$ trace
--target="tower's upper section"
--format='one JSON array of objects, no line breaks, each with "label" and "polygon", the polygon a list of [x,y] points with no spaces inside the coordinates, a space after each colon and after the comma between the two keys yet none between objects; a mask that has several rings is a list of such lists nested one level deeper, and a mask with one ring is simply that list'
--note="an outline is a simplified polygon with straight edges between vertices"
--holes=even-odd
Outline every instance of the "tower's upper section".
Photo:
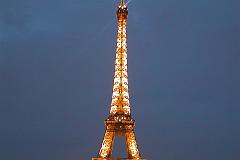
[{"label": "tower's upper section", "polygon": [[124,19],[127,20],[128,15],[128,11],[127,4],[123,1],[125,0],[121,0],[121,2],[119,3],[117,12],[116,12],[118,20],[120,20],[120,21]]},{"label": "tower's upper section", "polygon": [[123,0],[121,0],[116,13],[118,21],[117,38],[116,55],[115,62],[115,66],[114,81],[112,98],[110,114],[111,116],[120,115],[130,116],[130,106],[128,88],[128,72],[127,51],[127,23],[128,11],[127,4],[125,4]]}]

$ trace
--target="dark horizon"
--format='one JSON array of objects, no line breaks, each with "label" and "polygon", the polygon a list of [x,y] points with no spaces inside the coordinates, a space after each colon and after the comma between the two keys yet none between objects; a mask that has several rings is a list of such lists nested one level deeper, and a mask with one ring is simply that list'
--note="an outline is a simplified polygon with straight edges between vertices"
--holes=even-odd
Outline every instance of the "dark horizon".
[{"label": "dark horizon", "polygon": [[[117,22],[115,15],[118,2],[111,0],[94,1],[62,0],[43,1],[25,0],[21,1],[17,0],[6,1],[0,0],[0,105],[0,160],[86,160],[96,156],[101,144],[105,128],[103,122],[109,113],[113,80]],[[187,0],[179,1],[175,0],[145,1],[132,0],[128,7],[129,11],[128,26],[128,65],[130,94],[130,102],[132,109],[132,116],[136,121],[135,133],[142,156],[149,160],[239,160],[240,136],[240,115],[240,83],[240,30],[239,11],[240,1],[235,0],[223,1],[209,0],[193,1]],[[124,151],[119,149],[115,150],[114,156],[125,155]],[[122,147],[122,143],[118,140],[116,145]]]}]

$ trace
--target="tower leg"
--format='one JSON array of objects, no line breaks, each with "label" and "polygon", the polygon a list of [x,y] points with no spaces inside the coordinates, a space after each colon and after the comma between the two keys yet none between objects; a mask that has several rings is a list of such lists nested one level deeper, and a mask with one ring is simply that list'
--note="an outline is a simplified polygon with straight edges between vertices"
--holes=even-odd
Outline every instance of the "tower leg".
[{"label": "tower leg", "polygon": [[110,158],[111,154],[112,154],[112,150],[114,142],[114,132],[113,132],[106,130],[106,133],[105,133],[101,148],[99,152],[99,157],[102,158]]},{"label": "tower leg", "polygon": [[140,153],[137,145],[136,140],[133,129],[132,131],[127,132],[126,135],[126,142],[128,154],[129,157],[127,158],[137,159],[141,159]]}]

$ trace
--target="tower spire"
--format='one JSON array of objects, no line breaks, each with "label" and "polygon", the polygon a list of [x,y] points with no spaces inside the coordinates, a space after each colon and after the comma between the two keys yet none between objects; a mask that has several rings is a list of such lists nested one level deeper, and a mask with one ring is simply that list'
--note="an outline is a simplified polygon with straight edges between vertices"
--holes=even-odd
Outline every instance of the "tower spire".
[{"label": "tower spire", "polygon": [[128,75],[127,71],[128,67],[127,58],[127,40],[126,29],[128,14],[128,9],[123,0],[121,0],[121,2],[118,7],[116,14],[118,20],[117,41],[116,53],[115,64],[114,85],[113,86],[112,100],[111,104],[110,115],[121,114],[130,115],[130,106],[128,88]]}]

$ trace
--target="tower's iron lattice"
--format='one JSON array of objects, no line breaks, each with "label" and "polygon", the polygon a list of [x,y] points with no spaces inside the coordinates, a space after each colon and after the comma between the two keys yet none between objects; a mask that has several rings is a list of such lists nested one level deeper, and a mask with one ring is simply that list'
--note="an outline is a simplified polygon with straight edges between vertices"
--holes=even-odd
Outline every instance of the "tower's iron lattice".
[{"label": "tower's iron lattice", "polygon": [[127,66],[128,68],[127,59],[127,38],[126,31],[127,27],[126,27],[128,15],[128,11],[127,4],[122,0],[121,0],[116,13],[118,22],[117,37],[116,55],[115,64],[115,69],[113,90],[112,97],[111,107],[109,117],[105,121],[106,129],[102,144],[97,158],[92,158],[92,160],[109,160],[113,159],[111,156],[112,154],[115,136],[124,136],[126,139],[126,145],[128,156],[126,159],[133,160],[140,160],[142,159],[137,145],[136,140],[134,133],[134,129],[135,121],[131,117],[130,105],[129,101],[128,82],[128,75]]}]

